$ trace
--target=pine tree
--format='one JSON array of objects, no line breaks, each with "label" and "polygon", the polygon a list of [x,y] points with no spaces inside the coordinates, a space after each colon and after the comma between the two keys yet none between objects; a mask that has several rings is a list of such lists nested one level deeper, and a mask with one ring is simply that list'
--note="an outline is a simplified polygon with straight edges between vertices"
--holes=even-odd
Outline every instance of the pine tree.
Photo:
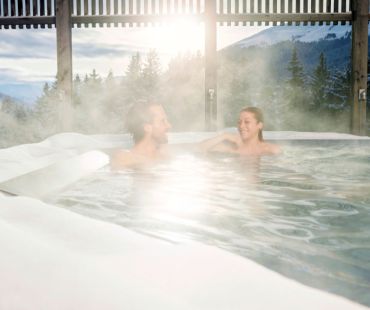
[{"label": "pine tree", "polygon": [[43,87],[43,95],[46,95],[47,96],[49,92],[49,85],[46,81]]},{"label": "pine tree", "polygon": [[166,84],[166,91],[160,92],[160,99],[164,106],[169,117],[172,121],[175,130],[190,130],[203,129],[204,125],[204,73],[203,68],[204,64],[202,56],[198,53],[194,54],[187,53],[185,54],[179,54],[170,61],[167,69],[160,77],[160,82]]},{"label": "pine tree", "polygon": [[142,68],[141,57],[139,52],[136,53],[136,54],[132,56],[130,62],[126,71],[126,83],[132,84],[136,84],[141,79],[142,73]]},{"label": "pine tree", "polygon": [[108,91],[112,91],[114,89],[115,85],[115,81],[113,73],[111,69],[110,69],[106,79],[105,82],[105,86]]},{"label": "pine tree", "polygon": [[291,78],[287,81],[293,88],[296,87],[301,87],[301,89],[304,85],[304,81],[303,68],[301,64],[298,59],[296,47],[295,46],[292,53],[292,57],[288,65],[288,70],[291,74]]},{"label": "pine tree", "polygon": [[33,111],[35,119],[38,125],[39,132],[37,134],[40,138],[44,138],[53,134],[57,132],[58,116],[58,109],[60,102],[60,98],[58,88],[58,84],[57,77],[50,87],[48,83],[44,83],[43,91],[42,95],[36,100],[36,104]]},{"label": "pine tree", "polygon": [[50,91],[53,92],[57,92],[58,90],[59,83],[58,80],[57,75],[54,80],[54,81],[49,88]]},{"label": "pine tree", "polygon": [[320,53],[319,63],[315,69],[313,75],[311,83],[310,83],[312,95],[312,100],[314,111],[318,111],[322,110],[328,106],[329,85],[330,73],[327,67],[325,57],[323,53]]},{"label": "pine tree", "polygon": [[146,98],[150,98],[158,96],[158,90],[161,72],[161,69],[159,57],[155,50],[151,50],[147,55],[146,60],[143,67],[142,74],[142,78],[143,92]]},{"label": "pine tree", "polygon": [[123,79],[124,85],[123,90],[124,92],[123,97],[127,98],[130,103],[134,102],[142,98],[142,66],[141,57],[139,51],[134,55],[132,55],[131,59],[126,71],[125,78]]},{"label": "pine tree", "polygon": [[82,82],[80,77],[78,73],[73,81],[73,85],[75,89],[76,87],[77,91],[81,86],[81,84]]},{"label": "pine tree", "polygon": [[95,86],[100,85],[101,81],[101,77],[97,74],[95,69],[94,68],[92,72],[89,76],[89,80],[91,84]]},{"label": "pine tree", "polygon": [[287,80],[287,84],[284,91],[284,101],[282,109],[283,121],[284,124],[288,130],[304,130],[305,122],[302,120],[305,113],[309,104],[309,94],[304,87],[305,85],[304,75],[303,71],[303,67],[298,59],[296,47],[294,46],[291,59],[288,64],[287,70],[291,73],[291,77]]},{"label": "pine tree", "polygon": [[352,98],[351,79],[351,68],[350,63],[344,71],[336,71],[333,75],[330,80],[330,86],[328,92],[329,103],[328,108],[331,110],[340,110],[349,109]]},{"label": "pine tree", "polygon": [[78,105],[81,104],[81,97],[80,99],[81,87],[82,83],[80,78],[78,73],[73,81],[73,103],[74,105]]},{"label": "pine tree", "polygon": [[90,105],[94,105],[94,106],[100,102],[100,98],[98,97],[102,95],[102,79],[95,69],[93,69],[91,73],[87,76],[85,77],[85,81],[86,81],[81,89],[81,95],[82,99],[81,100],[86,104]]},{"label": "pine tree", "polygon": [[250,94],[251,92],[251,88],[249,82],[246,78],[245,73],[235,68],[234,73],[229,82],[229,96],[227,104],[224,108],[225,117],[225,123],[230,126],[233,126],[235,123],[235,115],[238,115],[239,111],[244,107],[251,104],[251,98]]}]

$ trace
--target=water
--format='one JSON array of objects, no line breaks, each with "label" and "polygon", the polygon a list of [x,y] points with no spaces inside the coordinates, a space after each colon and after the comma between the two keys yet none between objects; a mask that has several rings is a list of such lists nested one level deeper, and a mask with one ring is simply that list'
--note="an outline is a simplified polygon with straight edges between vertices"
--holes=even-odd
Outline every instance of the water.
[{"label": "water", "polygon": [[142,170],[129,170],[113,173],[107,168],[76,184],[50,201],[64,208],[89,216],[118,224],[138,232],[177,243],[193,240],[212,245],[251,259],[277,272],[311,286],[341,295],[366,305],[370,306],[370,143],[353,141],[337,142],[296,142],[285,146],[285,154],[277,157],[264,157],[260,161],[226,155],[212,155],[204,156],[184,153],[167,162]]}]

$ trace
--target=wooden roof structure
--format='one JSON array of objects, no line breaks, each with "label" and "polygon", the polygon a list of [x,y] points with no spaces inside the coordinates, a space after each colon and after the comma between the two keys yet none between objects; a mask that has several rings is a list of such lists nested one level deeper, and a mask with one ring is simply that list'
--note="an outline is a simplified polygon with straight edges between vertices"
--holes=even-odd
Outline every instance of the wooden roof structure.
[{"label": "wooden roof structure", "polygon": [[238,25],[244,26],[257,25],[297,25],[352,24],[352,30],[352,133],[360,135],[366,135],[366,97],[367,81],[368,45],[369,0],[0,0],[0,31],[12,28],[47,28],[56,27],[57,44],[58,82],[65,100],[66,110],[71,103],[72,85],[72,27],[149,27],[154,24],[169,23],[174,22],[180,18],[205,23],[205,120],[207,129],[214,129],[217,125],[217,26],[225,26]]}]

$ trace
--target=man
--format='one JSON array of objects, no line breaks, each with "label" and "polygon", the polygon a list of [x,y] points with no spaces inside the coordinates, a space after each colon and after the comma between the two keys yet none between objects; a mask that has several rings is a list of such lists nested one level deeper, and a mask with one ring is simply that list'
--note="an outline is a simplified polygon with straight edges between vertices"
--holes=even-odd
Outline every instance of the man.
[{"label": "man", "polygon": [[127,129],[132,135],[135,144],[131,150],[119,150],[112,156],[111,163],[112,169],[116,170],[124,168],[145,165],[164,158],[167,156],[167,151],[165,146],[168,142],[167,133],[171,126],[168,120],[165,112],[162,106],[157,103],[143,103],[141,102],[134,105],[129,111],[127,115]]}]

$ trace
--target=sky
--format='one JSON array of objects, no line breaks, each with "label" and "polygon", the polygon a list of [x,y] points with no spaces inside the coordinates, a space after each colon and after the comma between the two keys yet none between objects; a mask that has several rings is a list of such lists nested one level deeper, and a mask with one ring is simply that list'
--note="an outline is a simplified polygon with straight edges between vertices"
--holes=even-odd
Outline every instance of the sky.
[{"label": "sky", "polygon": [[[115,76],[123,76],[132,55],[137,52],[144,54],[151,49],[156,49],[161,59],[163,69],[165,69],[170,59],[181,53],[201,51],[203,54],[204,46],[204,25],[181,21],[169,26],[102,28],[73,28],[72,32],[73,66],[73,74],[83,76],[95,69],[104,78],[111,69]],[[56,29],[12,29],[6,30],[0,29],[0,93],[16,97],[26,102],[32,102],[41,92],[44,82],[52,82],[55,78],[57,69],[56,54]],[[252,35],[267,28],[262,26],[249,27],[234,26],[230,27],[218,27],[218,50]]]}]

